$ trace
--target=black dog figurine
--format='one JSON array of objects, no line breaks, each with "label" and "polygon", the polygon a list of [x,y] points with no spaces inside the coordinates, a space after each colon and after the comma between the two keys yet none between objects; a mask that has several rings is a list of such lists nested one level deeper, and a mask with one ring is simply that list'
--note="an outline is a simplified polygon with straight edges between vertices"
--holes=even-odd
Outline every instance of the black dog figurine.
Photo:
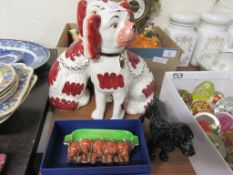
[{"label": "black dog figurine", "polygon": [[164,161],[168,161],[168,154],[166,153],[173,151],[176,147],[180,148],[181,152],[185,155],[187,156],[191,156],[195,154],[195,151],[193,147],[192,142],[193,134],[190,128],[185,123],[179,122],[169,122],[163,119],[163,116],[166,116],[167,114],[165,103],[164,103],[160,100],[158,98],[154,97],[154,99],[152,103],[148,105],[148,106],[145,112],[141,117],[142,122],[144,121],[144,117],[150,119],[150,129],[152,137],[148,142],[148,146],[149,154],[152,160],[155,158],[156,149],[159,148],[161,149],[159,156],[160,160]]}]

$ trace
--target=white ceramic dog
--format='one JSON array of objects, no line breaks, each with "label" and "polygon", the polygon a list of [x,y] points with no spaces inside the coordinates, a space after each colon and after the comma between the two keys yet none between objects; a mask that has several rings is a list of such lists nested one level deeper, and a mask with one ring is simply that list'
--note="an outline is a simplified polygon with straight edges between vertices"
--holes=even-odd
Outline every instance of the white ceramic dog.
[{"label": "white ceramic dog", "polygon": [[81,36],[79,41],[71,46],[69,49],[62,53],[52,67],[49,74],[49,95],[51,104],[56,108],[63,110],[74,110],[89,103],[89,92],[86,87],[89,76],[94,85],[96,104],[96,108],[92,114],[92,119],[103,119],[106,106],[106,101],[109,96],[113,97],[114,103],[112,119],[123,119],[125,111],[130,114],[144,113],[146,105],[153,100],[154,90],[154,79],[144,60],[140,57],[130,52],[125,50],[126,46],[134,39],[135,33],[135,27],[132,21],[132,14],[129,10],[128,4],[124,2],[119,4],[109,0],[102,0],[90,1],[80,0],[78,3],[78,28]]}]

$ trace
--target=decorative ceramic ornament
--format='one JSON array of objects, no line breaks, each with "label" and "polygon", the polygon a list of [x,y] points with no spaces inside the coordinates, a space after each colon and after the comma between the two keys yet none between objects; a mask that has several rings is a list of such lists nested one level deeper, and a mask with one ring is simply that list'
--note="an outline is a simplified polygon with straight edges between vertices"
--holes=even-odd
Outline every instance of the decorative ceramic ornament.
[{"label": "decorative ceramic ornament", "polygon": [[[194,117],[199,123],[201,127],[202,127],[205,132],[212,132],[216,134],[218,134],[220,132],[221,126],[219,121],[213,114],[206,112],[199,112],[201,113],[197,113]],[[209,130],[205,127],[204,122],[206,122],[207,123],[210,130]]]},{"label": "decorative ceramic ornament", "polygon": [[102,0],[92,1],[80,0],[78,3],[78,12],[77,16],[78,22],[78,28],[80,35],[80,40],[74,44],[60,55],[51,68],[48,79],[49,83],[49,96],[52,106],[61,110],[75,110],[82,106],[86,105],[89,101],[90,95],[87,89],[87,82],[90,77],[94,87],[96,103],[96,108],[92,114],[92,119],[103,119],[106,107],[106,101],[108,97],[113,97],[114,105],[112,119],[123,119],[125,112],[132,114],[143,113],[148,103],[153,99],[154,91],[154,79],[151,72],[142,58],[124,49],[128,46],[135,36],[136,32],[135,26],[132,20],[132,14],[125,3],[118,3],[108,0]]},{"label": "decorative ceramic ornament", "polygon": [[224,97],[224,94],[220,92],[216,91],[214,94],[214,97],[211,103],[214,107],[216,107]]},{"label": "decorative ceramic ornament", "polygon": [[226,97],[224,98],[220,101],[216,107],[216,112],[222,111],[227,112],[233,115],[233,97]]},{"label": "decorative ceramic ornament", "polygon": [[214,98],[215,88],[214,84],[212,82],[208,81],[203,81],[205,82],[200,83],[194,90],[192,94],[193,100],[193,101],[200,100],[204,100],[210,102],[211,102],[212,98]]},{"label": "decorative ceramic ornament", "polygon": [[214,112],[213,106],[209,103],[203,100],[198,100],[200,101],[196,101],[192,103],[191,109],[192,113],[194,116],[199,113],[204,112],[210,113],[213,114]]},{"label": "decorative ceramic ornament", "polygon": [[130,44],[130,47],[135,48],[160,48],[161,46],[160,39],[159,41],[158,35],[157,37],[154,31],[155,29],[153,24],[148,24],[144,29],[144,31],[136,36],[134,41]]},{"label": "decorative ceramic ornament", "polygon": [[110,165],[114,163],[115,164],[128,164],[130,161],[130,154],[135,146],[139,145],[139,140],[137,136],[133,135],[130,131],[126,130],[108,129],[78,129],[73,131],[70,135],[66,135],[64,139],[64,144],[68,144],[67,155],[67,162],[70,163],[74,162],[78,164],[94,164],[101,163]]},{"label": "decorative ceramic ornament", "polygon": [[192,94],[186,90],[181,89],[179,90],[178,91],[178,92],[187,106],[190,108],[192,104],[193,100],[192,98]]},{"label": "decorative ceramic ornament", "polygon": [[73,29],[69,30],[69,32],[71,35],[73,41],[76,42],[80,40],[80,37],[78,33],[77,29]]},{"label": "decorative ceramic ornament", "polygon": [[174,148],[179,148],[182,153],[186,156],[192,156],[196,153],[192,144],[192,140],[194,136],[191,130],[187,124],[180,122],[169,122],[164,119],[164,118],[168,117],[168,112],[166,108],[166,104],[157,98],[155,97],[152,103],[148,105],[148,106],[145,112],[141,117],[142,123],[144,120],[144,118],[150,119],[150,129],[151,137],[148,142],[148,148],[149,154],[152,160],[155,158],[157,151],[158,147],[159,149],[159,156],[160,160],[165,161],[169,160],[168,153],[173,151],[176,149]]},{"label": "decorative ceramic ornament", "polygon": [[221,126],[221,130],[223,134],[226,130],[230,129],[233,129],[233,117],[230,113],[224,112],[220,112],[216,113],[216,116],[220,123]]}]

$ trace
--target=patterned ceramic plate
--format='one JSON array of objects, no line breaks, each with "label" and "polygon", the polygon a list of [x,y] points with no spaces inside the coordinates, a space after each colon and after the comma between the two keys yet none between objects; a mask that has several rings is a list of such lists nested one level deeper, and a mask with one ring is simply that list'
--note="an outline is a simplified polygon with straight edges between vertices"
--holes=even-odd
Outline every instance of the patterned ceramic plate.
[{"label": "patterned ceramic plate", "polygon": [[6,121],[7,120],[13,115],[14,111],[2,117],[0,117],[0,124]]},{"label": "patterned ceramic plate", "polygon": [[32,80],[31,78],[30,84],[27,91],[24,96],[22,100],[21,99],[21,103],[26,99],[32,89],[36,83],[38,79],[38,76],[37,75],[33,75]]},{"label": "patterned ceramic plate", "polygon": [[8,63],[12,63],[19,62],[23,63],[32,68],[35,69],[41,66],[48,61],[50,54],[50,53],[47,49],[42,46],[31,42],[18,40],[4,39],[0,39],[0,62]]},{"label": "patterned ceramic plate", "polygon": [[14,82],[16,74],[13,68],[10,66],[3,63],[0,63],[0,93],[2,93],[4,91]]},{"label": "patterned ceramic plate", "polygon": [[17,75],[15,73],[15,77],[12,83],[10,83],[12,84],[8,86],[4,91],[0,92],[0,98],[1,98],[7,94],[15,85],[17,83],[18,79]]},{"label": "patterned ceramic plate", "polygon": [[29,87],[30,82],[33,74],[33,70],[30,68],[24,65],[24,64],[17,63],[12,65],[12,66],[15,70],[17,75],[18,75],[19,80],[19,84],[16,91],[14,95],[9,98],[6,102],[0,105],[0,118],[11,113],[15,110],[16,110],[19,105],[21,104],[21,100],[22,100]]},{"label": "patterned ceramic plate", "polygon": [[[33,75],[32,79],[31,80],[28,88],[26,92],[21,101],[22,104],[23,102],[27,97],[32,89],[36,83],[38,78],[37,75]],[[1,117],[0,118],[0,124],[4,122],[10,118],[12,116],[15,111],[14,111],[10,113]]]},{"label": "patterned ceramic plate", "polygon": [[11,85],[11,87],[8,91],[3,94],[2,95],[1,97],[0,95],[0,104],[4,103],[4,102],[8,100],[6,99],[8,99],[16,92],[18,85],[18,78],[16,78],[15,83],[14,82],[12,87]]}]

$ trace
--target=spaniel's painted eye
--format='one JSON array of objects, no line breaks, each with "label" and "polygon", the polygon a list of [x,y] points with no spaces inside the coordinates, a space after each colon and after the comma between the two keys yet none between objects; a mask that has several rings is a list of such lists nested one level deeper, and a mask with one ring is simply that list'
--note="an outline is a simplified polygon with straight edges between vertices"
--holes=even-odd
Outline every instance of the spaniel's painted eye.
[{"label": "spaniel's painted eye", "polygon": [[94,14],[97,14],[97,11],[95,10],[91,12]]},{"label": "spaniel's painted eye", "polygon": [[116,28],[117,28],[118,24],[117,23],[113,23],[111,26],[111,27]]}]

